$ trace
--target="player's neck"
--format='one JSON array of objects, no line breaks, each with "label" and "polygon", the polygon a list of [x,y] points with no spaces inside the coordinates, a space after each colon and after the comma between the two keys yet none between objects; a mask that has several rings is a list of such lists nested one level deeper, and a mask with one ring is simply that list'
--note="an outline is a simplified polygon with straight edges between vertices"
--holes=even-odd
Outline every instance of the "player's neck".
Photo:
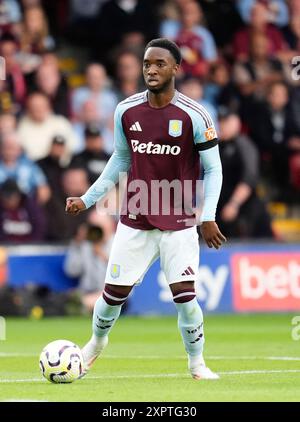
[{"label": "player's neck", "polygon": [[175,90],[174,85],[167,90],[159,93],[155,93],[148,90],[148,100],[151,107],[156,108],[160,108],[164,107],[169,104],[172,100],[175,94]]}]

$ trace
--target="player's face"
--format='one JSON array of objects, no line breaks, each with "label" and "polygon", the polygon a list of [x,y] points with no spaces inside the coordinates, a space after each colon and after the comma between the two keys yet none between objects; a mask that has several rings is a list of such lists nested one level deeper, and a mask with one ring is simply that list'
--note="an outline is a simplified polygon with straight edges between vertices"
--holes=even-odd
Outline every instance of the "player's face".
[{"label": "player's face", "polygon": [[150,92],[157,93],[162,92],[168,88],[172,82],[176,74],[178,67],[174,58],[171,53],[167,50],[162,48],[156,47],[151,47],[146,50],[144,57],[143,66],[143,72],[145,83]]}]

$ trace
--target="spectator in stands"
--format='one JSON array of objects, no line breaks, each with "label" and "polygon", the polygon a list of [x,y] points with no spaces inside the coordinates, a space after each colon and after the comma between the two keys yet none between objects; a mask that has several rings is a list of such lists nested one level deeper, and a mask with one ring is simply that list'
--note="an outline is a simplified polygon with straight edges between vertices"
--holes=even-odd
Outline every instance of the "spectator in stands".
[{"label": "spectator in stands", "polygon": [[83,104],[82,109],[79,115],[80,120],[73,124],[73,128],[76,134],[77,140],[78,138],[78,143],[75,148],[74,152],[78,153],[82,152],[85,148],[85,130],[87,126],[91,125],[95,126],[96,125],[101,132],[103,137],[104,143],[104,149],[107,154],[111,155],[113,151],[113,115],[105,126],[101,125],[98,119],[98,114],[95,102],[88,100]]},{"label": "spectator in stands", "polygon": [[[112,239],[107,239],[105,235],[105,230],[97,221],[96,225],[88,216],[88,224],[80,226],[68,249],[64,264],[65,273],[70,277],[74,277],[79,278],[79,285],[78,287],[82,303],[86,311],[92,312],[95,303],[103,289],[109,253],[111,248]],[[102,216],[102,220],[111,220],[110,216]]]},{"label": "spectator in stands", "polygon": [[101,133],[97,124],[91,124],[86,127],[85,132],[85,149],[79,154],[75,155],[71,163],[71,166],[80,167],[85,168],[88,174],[90,184],[94,183],[102,172],[108,161],[110,157],[104,150],[104,141],[102,137]]},{"label": "spectator in stands", "polygon": [[278,82],[271,85],[265,102],[259,105],[254,113],[249,116],[249,123],[250,133],[257,146],[261,152],[263,161],[264,176],[269,178],[272,183],[275,197],[272,199],[288,200],[290,193],[290,182],[292,175],[289,169],[289,160],[294,155],[298,155],[300,151],[300,116],[292,114],[288,88],[283,82]]},{"label": "spectator in stands", "polygon": [[[29,72],[26,72],[26,80],[28,92],[33,92],[39,90],[37,86],[37,71],[39,67],[44,65],[46,66],[50,66],[54,67],[59,74],[59,78],[60,82],[59,88],[60,90],[60,85],[67,85],[68,87],[66,75],[60,70],[60,64],[59,59],[57,55],[54,51],[46,51],[40,55],[34,57],[38,57],[39,61]],[[69,107],[70,109],[70,104]]]},{"label": "spectator in stands", "polygon": [[251,42],[250,59],[243,63],[238,63],[234,66],[233,73],[233,78],[241,94],[241,111],[243,119],[247,121],[249,117],[253,113],[258,102],[263,100],[266,96],[268,87],[274,82],[283,80],[282,64],[277,59],[268,57],[268,46],[269,40],[262,34],[256,34],[252,37]]},{"label": "spectator in stands", "polygon": [[[206,25],[210,30],[218,47],[226,54],[230,52],[233,34],[242,27],[242,20],[236,8],[236,1],[221,0],[215,1],[200,0],[201,7],[202,7]],[[186,3],[186,0],[181,0],[181,3]]]},{"label": "spectator in stands", "polygon": [[129,51],[129,50],[135,53],[139,58],[143,57],[144,49],[146,43],[144,34],[140,32],[136,31],[134,31],[126,33],[122,36],[120,45],[117,50],[122,51]]},{"label": "spectator in stands", "polygon": [[106,125],[108,121],[114,113],[115,108],[117,104],[117,98],[110,88],[108,88],[108,80],[105,68],[99,64],[93,63],[88,66],[86,70],[86,86],[78,88],[74,91],[72,98],[72,113],[76,121],[80,119],[79,113],[84,103],[89,100],[95,102],[98,114],[97,119],[101,125]]},{"label": "spectator in stands", "polygon": [[157,1],[153,0],[150,2],[147,0],[132,0],[128,1],[118,0],[110,0],[104,4],[98,16],[97,31],[96,39],[97,41],[95,56],[102,60],[106,58],[108,52],[120,45],[122,40],[127,33],[141,33],[145,39],[147,41],[155,37],[158,33],[156,12],[157,8]]},{"label": "spectator in stands", "polygon": [[212,35],[208,29],[203,26],[203,12],[200,5],[196,1],[190,0],[181,4],[181,15],[180,22],[172,26],[170,33],[166,32],[167,27],[163,25],[161,34],[162,36],[174,39],[181,49],[182,57],[182,69],[183,73],[189,75],[197,77],[205,77],[208,73],[209,69],[209,65],[217,60],[217,49]]},{"label": "spectator in stands", "polygon": [[7,33],[0,40],[0,56],[2,56],[5,62],[5,80],[1,80],[1,92],[0,99],[2,111],[9,111],[15,113],[19,113],[25,100],[26,90],[26,82],[20,65],[17,59],[18,46],[15,38]]},{"label": "spectator in stands", "polygon": [[291,93],[291,89],[289,92],[290,96],[289,101],[290,99],[291,111],[291,115],[294,122],[297,133],[300,133],[300,118],[299,120],[300,114],[300,86],[296,87],[298,88],[293,88]]},{"label": "spectator in stands", "polygon": [[26,153],[31,159],[36,160],[44,158],[48,153],[53,137],[57,135],[63,136],[66,140],[66,154],[64,159],[67,163],[70,158],[71,154],[77,142],[75,134],[69,121],[63,116],[53,114],[49,100],[47,96],[41,93],[33,93],[27,98],[26,111],[26,115],[21,119],[18,130],[21,143]]},{"label": "spectator in stands", "polygon": [[43,240],[45,231],[45,215],[33,197],[25,195],[20,189],[14,180],[7,179],[0,187],[0,241],[8,243],[25,243]]},{"label": "spectator in stands", "polygon": [[11,113],[4,113],[0,114],[0,138],[4,135],[11,132],[15,132],[17,127],[17,121],[15,115]]},{"label": "spectator in stands", "polygon": [[65,170],[64,160],[66,145],[66,141],[64,137],[59,135],[53,137],[52,141],[48,155],[44,158],[37,161],[38,166],[42,169],[48,181],[51,191],[57,193],[61,188],[61,183],[63,174]]},{"label": "spectator in stands", "polygon": [[160,36],[171,38],[175,39],[174,38],[176,34],[179,20],[180,20],[180,13],[179,6],[176,0],[166,0],[159,9],[160,24],[159,28],[159,32]]},{"label": "spectator in stands", "polygon": [[287,0],[288,5],[290,13],[289,12],[290,17],[296,15],[300,14],[300,4],[299,0]]},{"label": "spectator in stands", "polygon": [[51,103],[53,110],[55,114],[62,115],[66,117],[70,117],[70,102],[69,91],[67,81],[63,77],[58,67],[53,64],[48,64],[42,63],[38,68],[36,72],[36,81],[35,89],[41,92],[47,96]]},{"label": "spectator in stands", "polygon": [[70,169],[66,169],[63,175],[61,183],[61,188],[54,190],[50,200],[48,202],[45,207],[48,225],[47,235],[47,239],[53,241],[68,241],[74,236],[77,231],[78,226],[86,221],[87,216],[84,212],[71,219],[68,216],[65,212],[65,203],[66,197],[75,197],[83,195],[89,187],[88,176],[84,168],[71,168]]},{"label": "spectator in stands", "polygon": [[97,17],[103,5],[107,0],[89,0],[88,2],[80,0],[70,0],[70,9],[69,13],[70,17],[70,22],[67,31],[67,35],[69,40],[74,44],[87,47],[90,47],[95,44],[95,39],[97,24]]},{"label": "spectator in stands", "polygon": [[265,238],[272,237],[272,232],[270,224],[270,219],[263,204],[256,194],[256,187],[259,175],[259,157],[258,152],[254,145],[248,137],[240,135],[241,123],[238,115],[230,113],[221,116],[219,124],[220,153],[223,169],[223,184],[217,211],[217,221],[219,226],[224,234],[229,237],[256,238]]},{"label": "spectator in stands", "polygon": [[9,33],[14,34],[17,32],[18,23],[20,22],[22,17],[20,7],[16,0],[1,0],[0,17],[0,36],[5,33]]},{"label": "spectator in stands", "polygon": [[44,204],[50,198],[50,190],[45,176],[40,168],[23,154],[18,138],[16,134],[12,132],[2,136],[0,147],[0,183],[4,183],[8,179],[12,179],[16,181],[19,187],[24,194],[34,196],[36,197],[39,203]]},{"label": "spectator in stands", "polygon": [[185,95],[197,102],[201,105],[206,108],[213,120],[217,127],[218,121],[217,110],[213,104],[208,102],[203,99],[203,85],[198,78],[192,77],[186,77],[179,85],[180,92]]},{"label": "spectator in stands", "polygon": [[236,33],[233,40],[234,58],[239,61],[246,61],[249,59],[250,51],[250,45],[253,45],[253,37],[257,34],[264,35],[269,40],[268,45],[267,56],[270,57],[275,56],[279,57],[281,52],[285,51],[287,46],[281,33],[278,28],[269,23],[268,7],[263,3],[257,1],[251,9],[251,17],[250,22],[247,26]]},{"label": "spectator in stands", "polygon": [[211,104],[217,109],[220,107],[225,107],[233,111],[238,111],[239,105],[240,100],[238,91],[235,85],[232,80],[229,69],[226,63],[222,61],[219,61],[211,66],[210,71],[207,82],[204,86],[204,98],[207,102]]},{"label": "spectator in stands", "polygon": [[29,8],[35,6],[41,6],[43,0],[20,0],[21,5],[22,7],[22,11],[24,11]]},{"label": "spectator in stands", "polygon": [[55,46],[55,42],[49,33],[47,18],[46,17],[42,7],[37,5],[25,8],[24,12],[22,29],[20,39],[20,45],[21,51],[26,53],[41,54],[45,51],[53,49]]},{"label": "spectator in stands", "polygon": [[71,0],[70,10],[72,14],[72,16],[78,18],[78,19],[82,18],[91,19],[98,13],[99,13],[102,7],[108,0],[90,0],[87,2],[83,3],[82,0]]},{"label": "spectator in stands", "polygon": [[[51,65],[55,66],[58,71],[60,71],[60,67],[59,58],[55,51],[51,50],[50,51],[46,51],[41,54],[41,64],[44,64]],[[64,75],[61,75],[61,77],[64,77]]]},{"label": "spectator in stands", "polygon": [[268,22],[277,26],[283,27],[288,24],[289,18],[289,12],[288,7],[285,0],[237,0],[237,6],[238,10],[244,22],[249,24],[251,19],[251,11],[253,7],[256,3],[260,2],[266,5]]},{"label": "spectator in stands", "polygon": [[79,120],[73,123],[73,129],[76,134],[76,137],[78,141],[73,152],[78,153],[82,152],[85,148],[85,130],[87,126],[91,125],[95,126],[96,125],[101,132],[103,136],[104,142],[104,148],[107,154],[111,155],[113,151],[113,115],[104,127],[99,120],[97,109],[94,101],[88,100],[83,105],[81,110],[79,114]]},{"label": "spectator in stands", "polygon": [[116,89],[118,100],[121,101],[130,96],[144,89],[141,79],[142,73],[142,68],[141,61],[137,54],[132,51],[126,50],[121,52],[117,58],[116,63]]},{"label": "spectator in stands", "polygon": [[75,132],[78,139],[78,143],[75,148],[74,153],[78,153],[83,151],[85,147],[85,129],[88,125],[92,124],[98,126],[99,130],[101,125],[99,119],[97,108],[95,102],[90,100],[86,100],[83,104],[81,109],[78,115],[79,120],[73,123],[73,129]]},{"label": "spectator in stands", "polygon": [[283,32],[284,36],[289,48],[296,53],[299,53],[300,49],[300,13],[298,14],[292,15],[288,24],[283,30]]},{"label": "spectator in stands", "polygon": [[112,245],[113,238],[115,234],[116,228],[116,224],[115,220],[113,216],[105,212],[98,211],[100,210],[93,208],[95,209],[93,209],[89,211],[88,220],[89,224],[101,227],[104,233],[104,240],[107,244]]}]

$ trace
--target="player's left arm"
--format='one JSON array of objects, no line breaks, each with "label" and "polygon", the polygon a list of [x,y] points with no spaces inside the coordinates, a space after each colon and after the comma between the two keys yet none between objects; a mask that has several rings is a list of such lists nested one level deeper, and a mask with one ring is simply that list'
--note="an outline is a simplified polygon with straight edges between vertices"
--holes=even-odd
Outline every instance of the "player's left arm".
[{"label": "player's left arm", "polygon": [[199,151],[204,172],[204,202],[201,220],[201,224],[200,228],[202,236],[210,249],[212,247],[218,249],[226,239],[219,229],[215,221],[216,210],[222,186],[222,167],[220,158],[218,145],[216,145],[211,148]]},{"label": "player's left arm", "polygon": [[[202,236],[209,248],[213,247],[218,249],[226,239],[219,229],[219,228],[215,221],[216,211],[222,185],[222,167],[219,152],[217,134],[211,118],[205,110],[204,113],[205,119],[193,119],[194,131],[194,139],[195,145],[200,155],[202,166],[204,170],[204,201],[201,219],[201,224],[200,229]],[[209,122],[211,127],[207,127]]]}]

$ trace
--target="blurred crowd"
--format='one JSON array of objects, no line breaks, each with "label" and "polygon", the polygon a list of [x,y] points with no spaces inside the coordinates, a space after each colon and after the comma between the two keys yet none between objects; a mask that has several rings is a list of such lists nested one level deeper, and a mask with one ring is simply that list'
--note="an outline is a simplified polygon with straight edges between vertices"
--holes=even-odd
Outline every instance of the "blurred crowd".
[{"label": "blurred crowd", "polygon": [[[65,269],[78,277],[80,266],[77,257],[85,254],[75,248],[94,233],[93,248],[106,263],[109,242],[116,223],[114,217],[102,215],[93,222],[93,214],[84,213],[72,218],[65,215],[65,197],[82,195],[101,173],[113,150],[113,113],[118,102],[144,89],[142,78],[142,58],[145,44],[152,38],[167,37],[180,45],[183,61],[176,88],[207,108],[216,123],[220,140],[220,149],[224,172],[224,181],[217,218],[225,235],[243,238],[274,236],[265,202],[280,201],[290,204],[299,203],[300,191],[300,0],[238,0],[234,1],[156,0],[1,0],[0,5],[0,55],[5,59],[0,64],[5,67],[6,77],[0,79],[0,241],[5,243],[48,242],[66,242],[73,239],[73,254]],[[84,81],[81,86],[71,83],[69,75],[61,70],[61,51],[67,47],[80,67],[84,63]],[[101,235],[94,227],[107,228]]]}]

